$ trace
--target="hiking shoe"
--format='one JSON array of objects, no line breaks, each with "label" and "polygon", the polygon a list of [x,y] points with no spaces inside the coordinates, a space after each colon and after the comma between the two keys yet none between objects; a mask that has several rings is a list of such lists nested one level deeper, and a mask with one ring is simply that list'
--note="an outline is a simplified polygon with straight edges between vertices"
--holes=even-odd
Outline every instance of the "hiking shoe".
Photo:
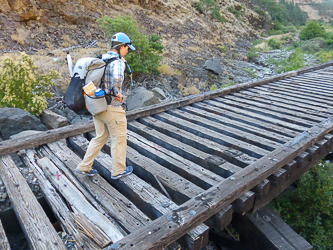
[{"label": "hiking shoe", "polygon": [[119,174],[115,176],[112,176],[112,173],[111,175],[111,179],[118,179],[124,176],[131,174],[133,170],[133,167],[132,166],[128,166],[128,168],[127,166],[123,173]]},{"label": "hiking shoe", "polygon": [[92,169],[89,171],[80,171],[80,170],[76,168],[75,171],[78,173],[88,176],[94,176],[98,174],[98,171],[94,169]]}]

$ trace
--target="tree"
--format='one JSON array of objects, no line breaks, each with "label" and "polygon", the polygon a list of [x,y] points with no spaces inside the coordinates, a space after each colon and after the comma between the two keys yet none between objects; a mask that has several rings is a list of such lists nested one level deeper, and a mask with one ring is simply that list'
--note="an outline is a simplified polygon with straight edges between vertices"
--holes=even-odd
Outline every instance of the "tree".
[{"label": "tree", "polygon": [[305,27],[305,28],[302,29],[299,35],[299,38],[302,40],[308,40],[312,39],[316,37],[323,37],[325,34],[325,30],[323,26],[315,20],[310,20]]}]

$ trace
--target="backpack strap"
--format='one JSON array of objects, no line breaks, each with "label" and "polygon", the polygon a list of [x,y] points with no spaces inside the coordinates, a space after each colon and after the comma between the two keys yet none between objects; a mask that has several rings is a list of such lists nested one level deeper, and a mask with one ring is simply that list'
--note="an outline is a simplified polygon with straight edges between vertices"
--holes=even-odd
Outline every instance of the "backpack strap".
[{"label": "backpack strap", "polygon": [[110,63],[120,58],[116,57],[111,57],[113,58],[109,58],[105,60],[106,65],[105,66],[103,75],[101,79],[101,82],[99,87],[104,90],[105,94],[105,98],[106,98],[108,106],[111,103],[112,99],[112,94],[111,90],[108,94],[106,94],[105,87],[104,82],[105,84],[105,73],[107,68]]}]

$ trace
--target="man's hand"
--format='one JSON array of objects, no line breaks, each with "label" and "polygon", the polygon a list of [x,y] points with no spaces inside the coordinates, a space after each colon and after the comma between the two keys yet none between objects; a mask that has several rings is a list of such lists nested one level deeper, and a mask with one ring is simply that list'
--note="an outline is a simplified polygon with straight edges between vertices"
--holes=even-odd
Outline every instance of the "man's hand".
[{"label": "man's hand", "polygon": [[115,99],[116,100],[122,102],[123,100],[123,95],[120,93],[119,92]]}]

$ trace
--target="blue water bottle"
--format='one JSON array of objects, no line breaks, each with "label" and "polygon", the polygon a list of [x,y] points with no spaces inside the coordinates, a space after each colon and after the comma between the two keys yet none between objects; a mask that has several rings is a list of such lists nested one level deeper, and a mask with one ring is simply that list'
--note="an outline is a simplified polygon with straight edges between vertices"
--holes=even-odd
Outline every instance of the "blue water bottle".
[{"label": "blue water bottle", "polygon": [[105,92],[101,89],[97,89],[95,92],[95,96],[97,97],[101,97],[105,95]]}]

